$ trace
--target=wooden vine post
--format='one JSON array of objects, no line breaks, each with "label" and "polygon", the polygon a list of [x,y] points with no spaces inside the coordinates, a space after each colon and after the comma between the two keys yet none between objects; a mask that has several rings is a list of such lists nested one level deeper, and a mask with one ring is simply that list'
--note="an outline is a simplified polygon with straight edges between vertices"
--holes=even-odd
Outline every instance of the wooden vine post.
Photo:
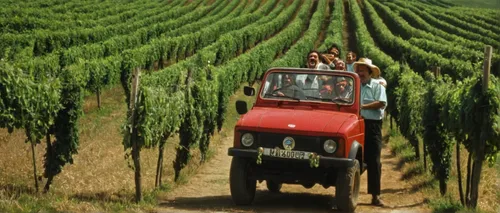
[{"label": "wooden vine post", "polygon": [[30,141],[32,153],[33,166],[34,170],[33,169],[34,174],[35,188],[37,194],[39,191],[39,187],[38,180],[37,176],[36,163],[35,148],[36,142]]},{"label": "wooden vine post", "polygon": [[440,75],[440,67],[438,66],[433,66],[432,68],[432,72],[433,72],[436,78],[438,78]]},{"label": "wooden vine post", "polygon": [[139,88],[140,72],[140,68],[136,68],[133,73],[132,80],[131,94],[130,103],[130,108],[131,114],[129,123],[131,126],[131,134],[132,151],[132,155],[134,163],[135,176],[136,194],[135,200],[138,204],[142,199],[141,186],[141,178],[140,155],[140,148],[137,142],[137,129],[135,128],[137,100],[138,92]]},{"label": "wooden vine post", "polygon": [[[470,207],[476,208],[478,199],[478,195],[479,185],[481,174],[483,162],[485,158],[485,149],[487,137],[487,132],[482,131],[480,135],[480,141],[477,143],[475,143],[475,150],[476,154],[474,157],[474,163],[472,177],[471,196],[471,200]],[[483,70],[483,78],[482,87],[483,97],[485,97],[488,90],[489,80],[491,61],[492,50],[492,46],[488,45],[485,48],[485,54]],[[488,121],[488,107],[482,107],[482,130],[487,129]]]},{"label": "wooden vine post", "polygon": [[101,94],[99,86],[96,90],[96,94],[98,109],[101,109]]}]

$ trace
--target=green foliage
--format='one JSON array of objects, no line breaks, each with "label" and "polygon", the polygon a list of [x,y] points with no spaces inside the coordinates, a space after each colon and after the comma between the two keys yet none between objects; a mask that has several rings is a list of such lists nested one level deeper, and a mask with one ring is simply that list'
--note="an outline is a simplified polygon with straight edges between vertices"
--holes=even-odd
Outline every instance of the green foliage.
[{"label": "green foliage", "polygon": [[[54,51],[75,46],[80,46],[85,44],[103,41],[117,35],[127,34],[134,31],[141,34],[139,38],[146,38],[150,35],[160,32],[162,28],[171,29],[172,20],[180,17],[197,7],[202,1],[198,0],[187,6],[171,4],[164,7],[161,13],[151,17],[151,15],[158,11],[151,10],[141,18],[127,22],[119,22],[116,24],[105,26],[96,26],[92,28],[71,29],[61,28],[63,29],[53,31],[44,29],[36,29],[31,31],[27,37],[26,34],[3,34],[0,38],[9,38],[1,47],[18,46],[21,48],[31,47],[35,56],[41,56]],[[3,52],[3,48],[0,48],[0,52]],[[213,4],[217,6],[222,4]],[[156,23],[162,23],[160,26]]]},{"label": "green foliage", "polygon": [[467,31],[453,25],[437,18],[427,12],[426,10],[422,10],[416,7],[419,4],[408,3],[400,1],[395,1],[396,4],[400,5],[409,9],[419,16],[424,20],[433,26],[443,30],[448,33],[457,35],[470,40],[475,41],[479,41],[484,44],[488,44],[492,45],[497,43],[499,41],[496,41],[491,38],[485,37],[479,34],[472,32]]},{"label": "green foliage", "polygon": [[398,122],[400,130],[404,137],[409,138],[413,137],[417,135],[421,135],[423,129],[422,125],[422,121],[424,106],[424,102],[423,98],[427,91],[425,88],[425,83],[426,83],[422,77],[411,70],[407,66],[403,66],[403,71],[400,75],[399,84],[395,91],[397,108],[399,112]]},{"label": "green foliage", "polygon": [[37,81],[19,69],[2,60],[0,64],[0,128],[8,128],[10,132],[15,128],[25,128],[28,142],[39,142],[48,132],[50,127],[54,125],[57,113],[62,107],[60,103],[61,89],[62,85],[58,79],[49,78]]},{"label": "green foliage", "polygon": [[369,16],[372,21],[375,33],[375,36],[385,50],[392,53],[394,57],[398,57],[408,62],[411,67],[416,71],[422,73],[427,70],[432,66],[437,65],[441,66],[441,73],[450,75],[453,79],[460,79],[472,75],[474,70],[480,66],[478,64],[472,65],[469,63],[463,61],[443,58],[435,53],[429,53],[420,48],[410,44],[410,43],[400,37],[394,36],[378,15],[375,9],[370,3],[376,5],[378,9],[385,10],[389,10],[386,6],[374,1],[366,1],[364,7],[368,16]]},{"label": "green foliage", "polygon": [[304,67],[306,60],[306,56],[308,52],[314,48],[314,44],[320,34],[321,26],[326,14],[326,10],[325,9],[328,5],[326,1],[320,0],[318,3],[317,8],[310,21],[309,26],[303,37],[294,44],[287,52],[284,56],[279,59],[274,61],[269,67]]},{"label": "green foliage", "polygon": [[[435,82],[431,79],[428,84],[428,91],[424,98],[425,102],[422,123],[424,127],[423,139],[433,164],[432,171],[435,176],[440,182],[440,186],[446,187],[445,183],[449,179],[451,167],[451,157],[453,145],[453,141],[452,138],[443,125],[441,120],[435,118],[438,118],[442,108],[443,108],[441,100],[443,98],[443,93],[439,93],[450,88],[445,88],[446,84],[441,81]],[[442,188],[441,188],[442,195],[447,190]]]},{"label": "green foliage", "polygon": [[86,80],[85,73],[77,70],[67,70],[59,74],[59,78],[62,80],[63,84],[60,103],[62,104],[62,108],[58,112],[55,124],[51,130],[56,139],[51,146],[47,146],[47,152],[44,157],[45,157],[44,168],[45,166],[44,177],[50,178],[46,185],[47,190],[51,183],[52,178],[61,172],[63,166],[67,163],[73,164],[73,154],[77,154],[77,151],[79,143],[79,134],[78,121],[83,112],[82,107],[83,103],[84,87]]},{"label": "green foliage", "polygon": [[[500,147],[500,130],[499,126],[500,122],[500,114],[498,109],[500,109],[499,86],[498,80],[495,76],[490,76],[490,83],[487,92],[483,94],[482,87],[482,76],[476,75],[463,81],[454,92],[448,91],[447,97],[444,101],[444,106],[449,112],[443,114],[441,119],[451,121],[445,126],[456,136],[457,140],[460,139],[467,143],[464,144],[469,152],[476,153],[477,151],[473,145],[486,138],[485,157],[492,165],[496,160]],[[472,140],[464,140],[466,137]]]},{"label": "green foliage", "polygon": [[464,208],[461,203],[449,195],[440,198],[432,200],[429,204],[432,208],[434,212],[439,213],[458,212],[462,212],[460,211],[465,209]]},{"label": "green foliage", "polygon": [[[174,162],[175,176],[175,181],[177,181],[179,177],[181,169],[185,167],[191,156],[190,150],[199,142],[203,130],[199,121],[198,118],[203,115],[201,109],[197,106],[196,101],[192,93],[193,88],[193,84],[190,76],[188,78],[185,91],[185,100],[186,112],[180,126],[179,133],[180,142],[177,148],[176,157]],[[203,121],[203,118],[199,119]]]},{"label": "green foliage", "polygon": [[457,28],[448,28],[453,29],[457,32],[470,32],[465,35],[472,36],[473,34],[480,35],[475,37],[479,40],[484,42],[486,44],[496,46],[500,44],[499,39],[500,41],[500,36],[489,29],[485,29],[480,27],[475,24],[470,23],[453,16],[444,13],[444,9],[428,6],[421,4],[414,4],[417,8],[424,12],[424,11],[436,18],[440,20],[444,21]]},{"label": "green foliage", "polygon": [[370,58],[373,62],[373,64],[377,65],[381,69],[382,75],[387,81],[388,85],[386,90],[388,98],[388,104],[386,111],[390,113],[394,118],[398,119],[398,111],[395,104],[390,103],[396,103],[396,94],[394,94],[399,84],[399,76],[401,68],[399,64],[375,45],[375,42],[371,36],[366,25],[365,21],[363,19],[362,13],[360,8],[356,1],[349,1],[350,9],[351,13],[349,18],[353,19],[354,27],[357,39],[358,55]]},{"label": "green foliage", "polygon": [[345,55],[348,53],[344,51],[346,47],[343,47],[342,30],[338,30],[340,29],[344,29],[343,26],[344,6],[342,0],[334,0],[333,12],[332,10],[331,13],[331,19],[326,32],[326,37],[323,43],[322,44],[318,49],[319,50],[317,51],[324,52],[330,47],[334,44],[337,44],[339,51]]},{"label": "green foliage", "polygon": [[[454,36],[447,36],[441,31],[435,29],[430,31],[442,38],[436,38],[432,35],[418,32],[385,6],[375,1],[365,1],[364,7],[365,13],[371,21],[377,41],[384,50],[393,53],[394,57],[400,58],[421,74],[431,66],[435,64],[439,65],[443,73],[447,74],[444,79],[439,79],[436,83],[432,74],[426,74],[425,80],[403,65],[400,73],[390,66],[395,63],[384,54],[372,54],[378,51],[363,22],[359,6],[351,0],[351,9],[356,29],[356,35],[358,39],[358,46],[361,54],[373,57],[374,63],[390,67],[383,74],[388,81],[389,86],[394,85],[393,89],[388,88],[388,93],[392,91],[397,106],[396,115],[401,130],[404,136],[410,139],[417,136],[423,132],[423,138],[431,157],[433,164],[433,172],[440,181],[441,191],[445,192],[446,182],[450,174],[452,146],[457,141],[465,143],[470,152],[476,153],[475,146],[481,139],[486,139],[486,159],[493,163],[498,155],[498,108],[498,84],[495,76],[490,77],[491,83],[488,92],[483,94],[481,90],[482,81],[479,74],[481,59],[476,59],[476,64],[471,65],[467,61],[474,57],[482,57],[479,51],[469,51],[453,47],[442,40],[444,38],[472,46],[473,42]],[[387,3],[391,8],[399,10],[409,19],[415,19],[413,24],[425,29],[433,29],[430,25],[425,23],[419,18],[415,18],[415,14],[421,15],[420,12],[407,10],[400,6],[403,2],[395,1],[398,5]],[[425,41],[419,38],[409,39],[414,45],[393,34],[393,31],[407,38],[414,34],[432,41]],[[440,58],[438,54],[427,52],[419,48],[424,48],[450,57],[452,59]],[[493,62],[498,57],[494,53]],[[384,17],[385,23],[378,15]],[[389,30],[388,26],[394,31]]]},{"label": "green foliage", "polygon": [[199,144],[200,151],[202,156],[201,161],[205,160],[207,155],[210,142],[210,138],[216,130],[217,126],[217,115],[219,102],[218,98],[219,84],[218,79],[215,77],[214,68],[210,65],[205,68],[199,71],[198,79],[197,83],[194,88],[194,94],[196,94],[197,99],[197,103],[199,107],[204,113],[203,118],[203,128],[202,137]]},{"label": "green foliage", "polygon": [[[178,60],[193,55],[194,52],[204,52],[201,50],[205,49],[205,52],[212,52],[216,45],[211,45],[211,49],[206,47],[215,42],[220,36],[233,30],[239,29],[253,22],[258,21],[254,25],[268,22],[278,15],[284,5],[278,6],[274,12],[263,18],[259,19],[273,8],[273,1],[268,1],[263,8],[254,14],[245,14],[238,17],[233,17],[234,15],[226,17],[221,20],[217,20],[220,16],[209,17],[191,24],[183,26],[169,32],[168,35],[172,35],[159,39],[153,39],[149,44],[126,50],[122,53],[124,55],[121,68],[121,82],[127,96],[127,104],[129,99],[130,83],[130,72],[137,67],[150,67],[153,61],[160,61]],[[175,64],[167,70],[181,69],[186,64],[190,64],[183,61]],[[189,61],[194,61],[197,57],[196,56],[185,59]],[[207,20],[214,23],[207,26],[202,23],[208,24]],[[248,41],[256,43],[258,38]],[[214,57],[211,62],[214,63]]]},{"label": "green foliage", "polygon": [[[138,141],[141,147],[149,148],[161,144],[174,132],[179,131],[180,140],[174,165],[177,180],[180,176],[180,171],[189,162],[192,148],[199,147],[202,155],[202,161],[208,150],[210,138],[216,128],[219,109],[219,97],[220,85],[227,85],[227,81],[222,81],[224,76],[210,64],[222,64],[234,57],[238,52],[242,52],[259,41],[263,40],[284,26],[293,13],[294,9],[298,7],[300,2],[294,3],[286,12],[282,13],[284,3],[280,3],[267,17],[257,20],[259,16],[273,9],[274,0],[266,3],[257,14],[249,14],[232,19],[223,20],[217,23],[217,29],[204,28],[205,32],[214,34],[198,33],[189,34],[177,38],[182,40],[165,40],[169,41],[175,41],[176,49],[174,53],[177,57],[191,55],[195,49],[200,48],[194,55],[165,69],[147,75],[141,80],[137,116],[137,125],[133,127],[127,124],[124,132],[125,136],[124,144],[126,149],[130,148],[131,144],[129,140],[130,128],[136,128],[138,135]],[[126,51],[124,58],[125,70],[138,66],[144,66],[155,60],[162,59],[163,56],[155,55],[156,46],[141,46],[136,52]],[[206,43],[210,39],[218,39],[216,43],[204,48],[196,47],[196,43],[187,39],[196,38]],[[171,106],[176,109],[160,109],[151,106],[165,107],[161,103],[171,102],[171,98],[175,100]],[[192,70],[192,75],[188,85],[186,78],[187,70]],[[122,75],[122,82],[128,82],[130,74]],[[234,31],[224,35],[226,31],[243,27],[240,31]],[[157,118],[175,117],[175,121]],[[161,54],[165,54],[171,50],[163,49]],[[154,56],[148,59],[151,50]],[[226,88],[232,92],[234,88]],[[163,87],[160,92],[158,87]],[[176,89],[173,85],[179,85]],[[177,98],[173,97],[173,92]]]}]

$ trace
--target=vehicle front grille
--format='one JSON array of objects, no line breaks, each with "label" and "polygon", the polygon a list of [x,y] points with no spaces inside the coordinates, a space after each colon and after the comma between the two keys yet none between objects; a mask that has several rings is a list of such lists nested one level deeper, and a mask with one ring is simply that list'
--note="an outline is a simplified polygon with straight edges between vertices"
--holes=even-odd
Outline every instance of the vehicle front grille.
[{"label": "vehicle front grille", "polygon": [[262,147],[271,148],[279,147],[280,149],[284,149],[283,142],[286,137],[292,137],[295,141],[295,146],[293,150],[307,151],[312,152],[322,152],[323,150],[320,137],[303,136],[297,135],[280,134],[272,133],[258,133],[257,140],[257,145]]}]

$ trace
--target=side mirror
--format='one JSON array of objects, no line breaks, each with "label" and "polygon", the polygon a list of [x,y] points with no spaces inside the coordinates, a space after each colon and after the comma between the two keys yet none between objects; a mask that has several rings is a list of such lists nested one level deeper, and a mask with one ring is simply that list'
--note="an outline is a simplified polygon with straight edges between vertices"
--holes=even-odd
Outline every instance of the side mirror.
[{"label": "side mirror", "polygon": [[245,101],[237,100],[236,103],[236,109],[238,113],[238,114],[243,115],[241,114],[246,114],[248,111],[247,107],[247,103]]},{"label": "side mirror", "polygon": [[247,96],[254,96],[255,94],[255,90],[254,88],[249,86],[245,86],[244,89],[244,94]]}]

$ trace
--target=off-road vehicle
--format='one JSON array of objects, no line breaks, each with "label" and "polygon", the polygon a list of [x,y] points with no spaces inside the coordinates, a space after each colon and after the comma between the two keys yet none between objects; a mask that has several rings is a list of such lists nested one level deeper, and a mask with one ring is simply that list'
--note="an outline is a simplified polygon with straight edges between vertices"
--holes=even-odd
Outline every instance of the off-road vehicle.
[{"label": "off-road vehicle", "polygon": [[[234,145],[228,149],[228,155],[233,156],[230,171],[230,190],[233,201],[238,205],[247,205],[252,203],[255,196],[257,182],[265,181],[270,192],[279,192],[283,184],[300,184],[309,189],[318,183],[327,188],[334,185],[336,202],[331,204],[345,212],[352,212],[356,209],[361,174],[366,169],[363,162],[364,132],[364,121],[360,114],[360,80],[357,74],[341,71],[285,68],[272,68],[265,73],[254,106],[248,111],[246,102],[237,100],[236,109],[241,116],[234,129]],[[254,88],[246,86],[244,90],[245,95],[252,96],[256,94]]]}]

